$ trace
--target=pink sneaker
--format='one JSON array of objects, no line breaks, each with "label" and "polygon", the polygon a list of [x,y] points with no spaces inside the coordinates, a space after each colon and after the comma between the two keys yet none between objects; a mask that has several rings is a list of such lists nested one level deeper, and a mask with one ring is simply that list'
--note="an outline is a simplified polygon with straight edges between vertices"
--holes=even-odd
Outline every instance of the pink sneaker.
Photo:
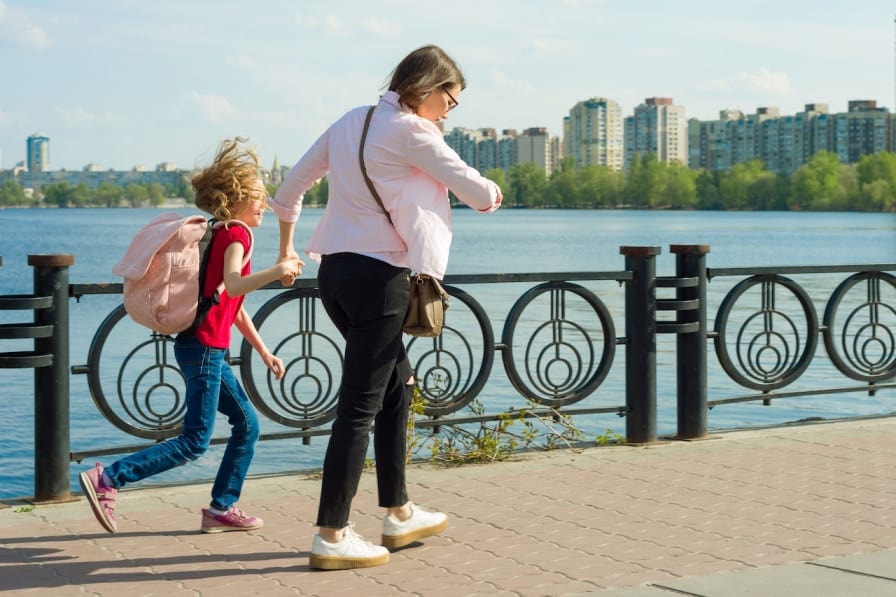
[{"label": "pink sneaker", "polygon": [[204,533],[213,533],[231,531],[247,531],[257,529],[264,525],[262,518],[247,515],[235,506],[232,506],[225,514],[216,514],[205,508],[202,509],[202,516],[201,531]]},{"label": "pink sneaker", "polygon": [[79,479],[80,485],[86,497],[97,520],[110,533],[114,533],[118,527],[115,514],[115,506],[117,494],[117,490],[103,482],[103,467],[97,462],[95,467],[80,474]]}]

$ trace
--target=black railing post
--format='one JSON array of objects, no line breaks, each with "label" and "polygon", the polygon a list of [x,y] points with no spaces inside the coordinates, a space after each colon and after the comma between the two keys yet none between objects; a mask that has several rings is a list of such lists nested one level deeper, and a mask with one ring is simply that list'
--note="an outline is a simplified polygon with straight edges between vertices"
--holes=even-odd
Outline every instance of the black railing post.
[{"label": "black railing post", "polygon": [[656,257],[661,252],[659,247],[622,246],[619,252],[625,256],[625,269],[633,273],[633,279],[626,285],[625,296],[626,353],[626,441],[630,443],[647,443],[657,441],[656,371]]},{"label": "black railing post", "polygon": [[35,368],[35,494],[33,499],[37,502],[62,501],[72,499],[69,475],[70,465],[69,370],[69,297],[68,290],[69,268],[74,262],[74,256],[67,254],[52,255],[28,255],[28,264],[34,268],[34,295],[38,297],[53,296],[52,307],[35,311],[35,324],[52,325],[53,332],[49,337],[35,338],[35,353],[52,355],[52,361],[49,367]]},{"label": "black railing post", "polygon": [[709,245],[670,245],[670,252],[676,255],[676,275],[680,278],[697,278],[697,284],[693,286],[684,286],[677,289],[677,301],[698,301],[697,309],[681,310],[677,312],[677,324],[697,323],[699,327],[695,332],[677,333],[677,439],[697,439],[707,436],[707,364],[706,289],[707,281],[705,257],[710,251]]}]

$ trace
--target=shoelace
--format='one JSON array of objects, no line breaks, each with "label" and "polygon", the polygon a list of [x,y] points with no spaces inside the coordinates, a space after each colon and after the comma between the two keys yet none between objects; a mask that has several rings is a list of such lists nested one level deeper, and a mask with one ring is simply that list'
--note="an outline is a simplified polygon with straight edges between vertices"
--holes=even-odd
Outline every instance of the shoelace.
[{"label": "shoelace", "polygon": [[346,540],[350,543],[357,544],[363,546],[370,546],[373,544],[366,540],[358,533],[354,531],[354,524],[350,522],[346,527],[344,531],[344,535],[343,540]]}]

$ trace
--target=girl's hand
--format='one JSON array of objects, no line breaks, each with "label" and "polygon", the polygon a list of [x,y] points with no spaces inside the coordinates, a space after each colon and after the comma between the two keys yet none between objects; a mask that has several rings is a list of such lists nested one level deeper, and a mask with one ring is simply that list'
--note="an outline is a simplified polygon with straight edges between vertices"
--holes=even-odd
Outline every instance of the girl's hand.
[{"label": "girl's hand", "polygon": [[304,264],[292,248],[285,254],[281,253],[277,261],[278,273],[278,277],[283,287],[288,287],[292,286],[297,276],[301,275],[302,271],[302,267]]},{"label": "girl's hand", "polygon": [[269,352],[266,352],[261,355],[263,361],[269,370],[273,373],[276,380],[281,380],[285,373],[285,369],[282,360]]},{"label": "girl's hand", "polygon": [[281,282],[282,286],[287,287],[292,286],[295,280],[302,272],[302,267],[305,264],[296,256],[285,260],[281,258],[276,265],[278,276]]}]

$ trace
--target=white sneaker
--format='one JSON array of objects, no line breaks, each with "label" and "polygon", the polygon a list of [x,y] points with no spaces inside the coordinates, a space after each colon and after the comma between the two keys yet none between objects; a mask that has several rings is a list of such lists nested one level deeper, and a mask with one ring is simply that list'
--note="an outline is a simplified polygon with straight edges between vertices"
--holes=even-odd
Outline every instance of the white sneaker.
[{"label": "white sneaker", "polygon": [[335,543],[325,542],[320,535],[316,534],[313,540],[310,559],[310,566],[317,569],[326,570],[340,570],[360,568],[382,565],[388,562],[390,557],[389,551],[383,547],[375,545],[367,541],[360,535],[353,530],[353,526],[350,522],[345,529],[342,541]]},{"label": "white sneaker", "polygon": [[388,514],[384,519],[382,541],[382,545],[389,549],[397,549],[415,541],[419,539],[435,535],[443,531],[448,525],[448,519],[446,514],[438,512],[429,512],[411,504],[411,517],[402,522]]}]

